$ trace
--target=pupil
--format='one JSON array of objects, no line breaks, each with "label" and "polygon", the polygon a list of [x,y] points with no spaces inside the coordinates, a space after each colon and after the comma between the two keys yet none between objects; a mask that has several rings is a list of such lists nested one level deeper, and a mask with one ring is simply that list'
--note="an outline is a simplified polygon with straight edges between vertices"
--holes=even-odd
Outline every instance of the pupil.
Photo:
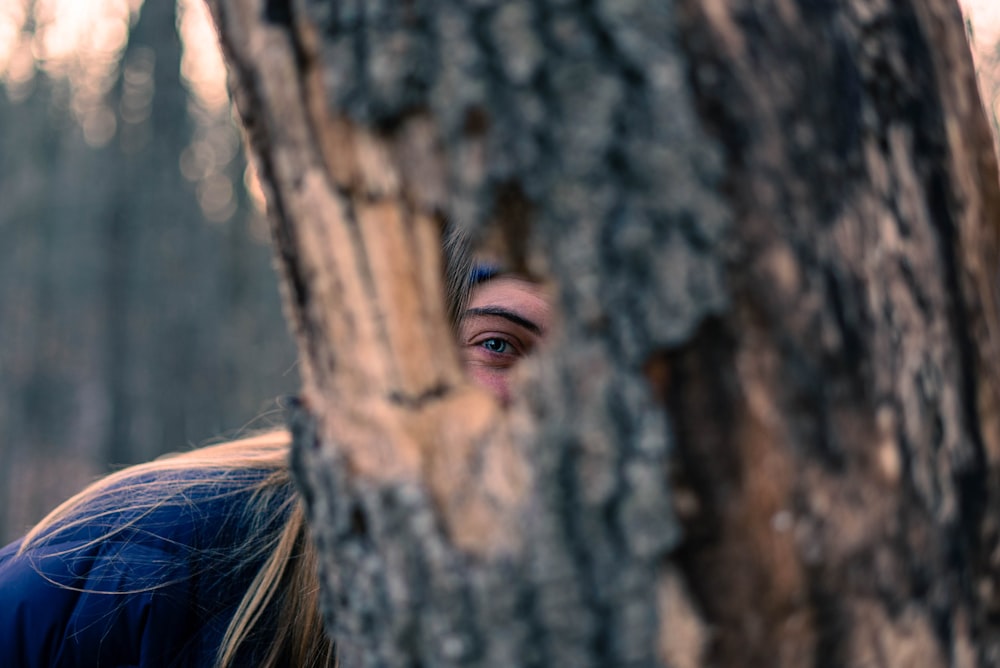
[{"label": "pupil", "polygon": [[485,341],[483,345],[492,352],[501,353],[506,349],[506,342],[500,339],[494,338],[490,338]]}]

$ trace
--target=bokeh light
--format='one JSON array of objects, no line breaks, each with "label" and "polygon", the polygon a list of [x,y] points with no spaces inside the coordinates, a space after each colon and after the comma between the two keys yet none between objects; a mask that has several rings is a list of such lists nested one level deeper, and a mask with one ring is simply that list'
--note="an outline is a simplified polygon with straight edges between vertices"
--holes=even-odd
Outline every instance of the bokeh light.
[{"label": "bokeh light", "polygon": [[219,112],[228,109],[229,98],[226,86],[226,69],[219,45],[217,36],[204,0],[178,0],[178,28],[184,47],[181,69],[184,80],[193,94],[196,101],[209,111]]},{"label": "bokeh light", "polygon": [[981,49],[995,49],[1000,41],[1000,3],[995,0],[962,0],[961,4],[973,26],[977,46]]},{"label": "bokeh light", "polygon": [[[0,5],[0,77],[5,80],[11,77],[12,61],[16,59],[18,53],[27,47],[25,52],[30,56],[30,45],[24,45],[22,35],[25,29],[27,18],[27,0],[7,0]],[[18,69],[18,65],[13,65],[14,70]],[[33,67],[33,56],[31,66]]]},{"label": "bokeh light", "polygon": [[237,189],[242,188],[242,174],[232,173],[232,164],[241,147],[239,133],[230,112],[230,100],[226,84],[227,73],[216,33],[206,6],[203,0],[178,0],[178,29],[183,45],[181,72],[184,83],[191,93],[189,112],[196,122],[195,137],[180,157],[179,168],[184,176],[195,184],[203,215],[209,222],[222,223],[230,219],[238,209]]},{"label": "bokeh light", "polygon": [[116,81],[121,56],[127,42],[129,30],[141,7],[141,0],[37,0],[31,5],[25,0],[7,0],[0,14],[0,80],[6,84],[7,93],[15,102],[29,95],[36,72],[41,70],[51,77],[68,81],[70,92],[70,107],[83,132],[84,140],[93,147],[103,146],[115,136],[118,116],[106,105],[106,94]]},{"label": "bokeh light", "polygon": [[994,131],[995,144],[1000,150],[1000,3],[996,0],[963,0],[962,4],[970,29],[972,46],[983,103]]}]

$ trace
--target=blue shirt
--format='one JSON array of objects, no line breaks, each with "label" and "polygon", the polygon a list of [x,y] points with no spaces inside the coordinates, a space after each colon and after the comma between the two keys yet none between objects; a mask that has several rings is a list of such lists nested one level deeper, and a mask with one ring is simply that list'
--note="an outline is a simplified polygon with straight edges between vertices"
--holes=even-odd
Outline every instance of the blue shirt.
[{"label": "blue shirt", "polygon": [[[36,666],[155,667],[211,666],[226,629],[238,605],[264,560],[262,556],[246,561],[245,542],[276,534],[286,520],[293,492],[290,485],[275,488],[261,502],[269,510],[264,519],[247,511],[253,490],[266,473],[257,471],[236,473],[223,471],[192,474],[168,474],[169,479],[186,486],[183,492],[114,488],[78,513],[90,517],[78,526],[53,530],[19,557],[20,540],[0,550],[0,667],[32,668]],[[251,644],[240,656],[249,661],[256,649]],[[146,481],[155,480],[154,474],[146,474]]]}]

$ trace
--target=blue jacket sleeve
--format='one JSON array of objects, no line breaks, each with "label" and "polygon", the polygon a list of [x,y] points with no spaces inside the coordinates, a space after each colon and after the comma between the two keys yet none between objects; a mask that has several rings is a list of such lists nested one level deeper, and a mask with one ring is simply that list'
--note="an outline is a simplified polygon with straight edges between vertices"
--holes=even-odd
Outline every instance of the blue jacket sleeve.
[{"label": "blue jacket sleeve", "polygon": [[167,498],[159,486],[139,501],[112,490],[96,509],[83,509],[84,521],[58,528],[18,556],[18,542],[0,550],[0,667],[114,667],[169,668],[211,665],[230,619],[263,560],[256,551],[248,558],[243,546],[249,536],[271,536],[283,526],[290,490],[280,489],[271,502],[276,511],[265,526],[246,519],[243,513],[261,475],[223,476],[219,479],[207,477],[195,488],[179,486],[184,492]]},{"label": "blue jacket sleeve", "polygon": [[192,581],[185,562],[157,548],[137,543],[106,541],[89,546],[62,543],[16,556],[17,543],[0,551],[0,666],[46,667],[113,666],[167,666],[173,664],[192,637],[189,588]]}]

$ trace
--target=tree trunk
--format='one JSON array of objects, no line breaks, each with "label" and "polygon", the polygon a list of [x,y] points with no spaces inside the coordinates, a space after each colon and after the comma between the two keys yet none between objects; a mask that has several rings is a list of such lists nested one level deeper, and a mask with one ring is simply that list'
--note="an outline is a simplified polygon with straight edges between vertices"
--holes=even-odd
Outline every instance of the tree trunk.
[{"label": "tree trunk", "polygon": [[[1000,191],[990,131],[981,107],[959,10],[951,0],[817,2],[658,0],[358,3],[210,0],[234,77],[235,94],[266,184],[289,308],[303,361],[304,409],[295,415],[295,462],[319,549],[326,618],[346,666],[986,666],[1000,663],[998,612],[1000,322],[996,290]],[[437,233],[444,216],[468,226],[503,251],[512,266],[554,282],[561,323],[522,378],[518,402],[504,410],[464,380],[444,319]]]}]

